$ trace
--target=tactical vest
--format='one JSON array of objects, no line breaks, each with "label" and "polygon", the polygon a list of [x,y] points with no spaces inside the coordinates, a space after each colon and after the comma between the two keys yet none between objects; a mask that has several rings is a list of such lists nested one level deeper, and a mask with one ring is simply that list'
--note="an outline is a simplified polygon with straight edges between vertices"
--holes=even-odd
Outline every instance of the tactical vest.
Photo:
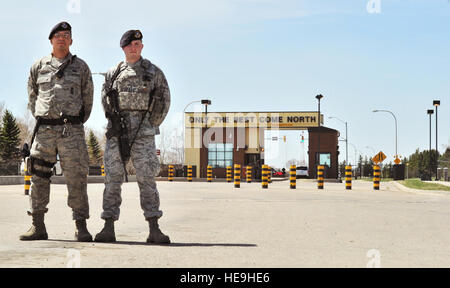
[{"label": "tactical vest", "polygon": [[120,111],[143,111],[148,110],[150,98],[150,93],[155,86],[155,79],[156,71],[155,66],[151,64],[149,60],[143,59],[140,66],[132,68],[128,66],[120,73],[115,83],[116,88],[118,92],[119,105]]},{"label": "tactical vest", "polygon": [[82,108],[81,85],[82,80],[81,69],[81,63],[75,59],[64,70],[62,77],[58,78],[56,72],[59,70],[51,65],[51,56],[46,56],[41,60],[37,75],[36,83],[38,87],[38,97],[36,102],[35,111],[35,116],[42,116],[52,118],[60,117],[61,112],[65,115],[78,116]]}]

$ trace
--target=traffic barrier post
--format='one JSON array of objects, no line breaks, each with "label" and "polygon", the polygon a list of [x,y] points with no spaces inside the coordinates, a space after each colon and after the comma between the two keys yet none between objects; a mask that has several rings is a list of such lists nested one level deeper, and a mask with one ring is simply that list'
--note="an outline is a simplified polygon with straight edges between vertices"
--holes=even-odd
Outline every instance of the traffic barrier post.
[{"label": "traffic barrier post", "polygon": [[231,166],[227,166],[226,175],[227,182],[230,183],[232,182],[232,168]]},{"label": "traffic barrier post", "polygon": [[268,187],[268,175],[267,177],[268,170],[268,166],[266,165],[262,165],[262,187],[263,189],[267,189]]},{"label": "traffic barrier post", "polygon": [[324,187],[324,167],[323,165],[319,165],[318,167],[317,165],[317,175],[318,189],[323,189]]},{"label": "traffic barrier post", "polygon": [[252,166],[247,166],[246,171],[246,181],[247,183],[251,183],[252,181]]},{"label": "traffic barrier post", "polygon": [[240,164],[235,164],[234,167],[234,187],[236,188],[240,188],[240,176],[241,168]]},{"label": "traffic barrier post", "polygon": [[380,189],[381,171],[380,167],[381,166],[375,165],[373,167],[373,186],[374,190],[378,190]]},{"label": "traffic barrier post", "polygon": [[192,182],[192,166],[190,165],[188,165],[187,170],[187,178],[188,182]]},{"label": "traffic barrier post", "polygon": [[296,167],[295,165],[291,165],[290,168],[290,189],[296,189]]},{"label": "traffic barrier post", "polygon": [[212,182],[212,166],[208,165],[207,168],[207,182]]},{"label": "traffic barrier post", "polygon": [[174,167],[173,165],[169,165],[168,168],[168,179],[171,183],[173,181],[174,175]]},{"label": "traffic barrier post", "polygon": [[24,193],[25,195],[29,195],[29,192],[31,184],[31,176],[28,172],[26,165],[25,164],[24,171]]},{"label": "traffic barrier post", "polygon": [[351,190],[352,188],[352,166],[345,166],[345,187],[347,190]]}]

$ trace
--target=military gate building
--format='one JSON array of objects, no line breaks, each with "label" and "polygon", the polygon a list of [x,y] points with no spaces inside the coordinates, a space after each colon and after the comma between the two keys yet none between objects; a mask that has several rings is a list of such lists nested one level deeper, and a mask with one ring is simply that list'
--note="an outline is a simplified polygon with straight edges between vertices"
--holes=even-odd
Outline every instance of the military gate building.
[{"label": "military gate building", "polygon": [[[338,143],[339,131],[322,126],[323,120],[323,114],[321,114],[321,124],[319,128],[318,112],[312,111],[309,112],[214,112],[210,113],[186,112],[184,116],[185,135],[184,140],[185,165],[192,165],[194,177],[205,178],[207,174],[207,165],[212,166],[215,177],[220,178],[226,178],[226,167],[238,164],[245,168],[246,166],[261,167],[264,162],[264,130],[308,130],[308,156],[309,164],[308,171],[311,178],[315,178],[319,158],[321,165],[325,165],[326,178],[338,178]],[[241,174],[245,173],[245,169],[241,169]]]}]

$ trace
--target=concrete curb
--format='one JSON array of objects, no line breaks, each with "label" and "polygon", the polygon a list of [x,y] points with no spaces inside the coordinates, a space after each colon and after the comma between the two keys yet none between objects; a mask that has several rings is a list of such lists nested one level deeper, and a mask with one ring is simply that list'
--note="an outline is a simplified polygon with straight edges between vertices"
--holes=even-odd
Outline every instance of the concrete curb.
[{"label": "concrete curb", "polygon": [[404,192],[412,193],[416,194],[427,195],[435,195],[446,196],[450,196],[450,192],[446,191],[438,190],[422,190],[409,188],[403,185],[396,181],[391,181],[398,189]]}]

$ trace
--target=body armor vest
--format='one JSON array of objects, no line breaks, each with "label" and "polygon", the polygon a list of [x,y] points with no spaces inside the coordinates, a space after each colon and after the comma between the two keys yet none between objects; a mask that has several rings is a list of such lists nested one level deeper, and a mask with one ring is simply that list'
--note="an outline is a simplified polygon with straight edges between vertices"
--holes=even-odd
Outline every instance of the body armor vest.
[{"label": "body armor vest", "polygon": [[61,77],[57,77],[56,73],[59,70],[51,65],[51,57],[44,57],[41,62],[36,81],[38,88],[38,97],[35,106],[35,115],[38,116],[52,118],[59,118],[61,113],[65,115],[78,116],[83,105],[81,95],[81,84],[80,63],[75,60],[68,65]]},{"label": "body armor vest", "polygon": [[141,64],[134,67],[126,66],[119,75],[115,83],[118,93],[119,107],[121,111],[144,111],[149,108],[150,94],[155,85],[154,80],[156,71],[154,66],[147,60],[142,60]]}]

